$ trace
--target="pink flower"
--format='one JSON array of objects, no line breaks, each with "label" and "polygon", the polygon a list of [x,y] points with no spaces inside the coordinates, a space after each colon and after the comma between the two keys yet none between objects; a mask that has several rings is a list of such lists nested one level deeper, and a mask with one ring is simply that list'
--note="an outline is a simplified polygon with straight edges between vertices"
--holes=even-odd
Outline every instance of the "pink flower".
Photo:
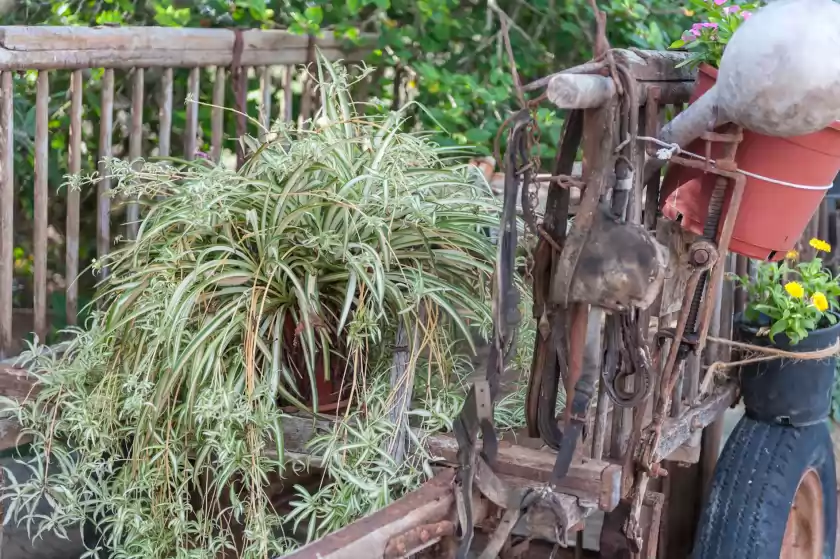
[{"label": "pink flower", "polygon": [[736,5],[732,5],[734,6],[729,6],[725,8],[723,10],[725,14],[734,14],[739,12],[740,10],[740,6]]},{"label": "pink flower", "polygon": [[748,20],[753,14],[751,12],[747,11],[743,11],[741,15],[744,20]]},{"label": "pink flower", "polygon": [[718,29],[718,23],[705,22],[699,25],[704,28]]},{"label": "pink flower", "polygon": [[719,6],[724,4],[728,1],[726,0],[714,0],[714,3]]}]

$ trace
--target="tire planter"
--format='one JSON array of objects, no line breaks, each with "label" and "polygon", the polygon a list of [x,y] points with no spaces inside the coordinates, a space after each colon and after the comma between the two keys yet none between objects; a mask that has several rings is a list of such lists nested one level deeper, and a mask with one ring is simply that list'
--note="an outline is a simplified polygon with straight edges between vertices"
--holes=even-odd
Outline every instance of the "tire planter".
[{"label": "tire planter", "polygon": [[[788,250],[793,248],[840,170],[840,120],[829,127],[813,134],[786,138],[766,136],[745,130],[735,158],[739,169],[796,185],[806,185],[808,189],[780,185],[748,176],[729,250],[759,260],[780,260]],[[660,202],[663,214],[670,219],[681,222],[684,228],[697,234],[702,233],[716,176],[676,165],[670,165],[663,181]],[[700,69],[691,103],[715,85],[717,70],[704,64]],[[697,139],[686,148],[697,155],[705,153],[705,142]],[[712,144],[712,158],[720,158],[722,146]],[[728,209],[731,193],[727,193],[723,211]]]},{"label": "tire planter", "polygon": [[[823,422],[830,414],[832,388],[834,384],[836,365],[836,355],[818,360],[798,360],[783,358],[742,366],[740,370],[741,388],[747,415],[755,420],[781,425],[801,427]],[[783,334],[776,335],[774,343],[766,336],[757,336],[757,327],[738,321],[739,339],[746,343],[789,351],[817,351],[833,346],[840,335],[840,322],[830,327],[814,331],[794,346],[790,345],[789,339]]]},{"label": "tire planter", "polygon": [[728,440],[716,466],[708,500],[702,513],[691,559],[834,559],[837,510],[835,463],[828,426],[825,422],[801,428],[774,425],[743,417]]}]

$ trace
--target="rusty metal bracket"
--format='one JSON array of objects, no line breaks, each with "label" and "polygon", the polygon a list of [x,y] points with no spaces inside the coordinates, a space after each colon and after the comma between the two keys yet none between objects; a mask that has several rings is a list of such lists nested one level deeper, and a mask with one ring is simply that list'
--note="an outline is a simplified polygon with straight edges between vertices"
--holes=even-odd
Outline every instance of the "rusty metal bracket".
[{"label": "rusty metal bracket", "polygon": [[[687,284],[681,312],[674,330],[662,330],[656,334],[657,346],[656,364],[660,364],[662,342],[669,338],[673,340],[661,375],[661,387],[652,422],[643,435],[635,456],[638,470],[632,493],[631,511],[624,525],[624,531],[636,552],[641,551],[643,536],[640,523],[641,510],[650,478],[660,476],[666,473],[658,464],[667,455],[663,452],[675,444],[674,449],[690,438],[692,429],[702,428],[704,420],[714,419],[729,403],[732,392],[726,391],[695,409],[705,409],[709,412],[704,415],[683,414],[667,433],[663,433],[663,425],[669,414],[674,387],[679,376],[679,366],[690,351],[700,352],[704,349],[707,334],[713,311],[717,285],[722,281],[724,268],[721,256],[727,254],[747,178],[737,170],[733,157],[742,138],[741,130],[735,126],[730,133],[707,133],[703,137],[706,141],[706,159],[702,161],[689,160],[678,156],[672,158],[672,163],[702,170],[707,173],[717,175],[702,239],[694,243],[690,250],[690,264],[693,270]],[[713,164],[711,158],[711,142],[723,142],[726,146],[724,158]],[[727,190],[731,193],[728,209],[719,236],[718,231]],[[679,429],[684,419],[690,421],[686,429]],[[666,434],[669,438],[667,444],[662,444]]]}]

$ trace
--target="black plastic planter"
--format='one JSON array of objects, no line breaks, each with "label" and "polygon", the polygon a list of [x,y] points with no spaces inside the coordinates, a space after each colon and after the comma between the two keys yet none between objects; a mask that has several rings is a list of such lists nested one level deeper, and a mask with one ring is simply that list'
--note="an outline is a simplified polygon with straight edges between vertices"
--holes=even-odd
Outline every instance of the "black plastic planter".
[{"label": "black plastic planter", "polygon": [[[834,383],[836,364],[836,355],[822,359],[814,360],[779,359],[742,366],[740,372],[741,387],[747,415],[753,419],[763,422],[801,427],[824,421],[830,415],[832,387]],[[776,335],[773,343],[767,336],[757,336],[758,327],[745,324],[739,320],[738,326],[741,342],[795,352],[813,352],[833,346],[840,335],[840,322],[833,326],[811,332],[809,336],[794,346],[790,345],[788,337],[782,334]]]}]

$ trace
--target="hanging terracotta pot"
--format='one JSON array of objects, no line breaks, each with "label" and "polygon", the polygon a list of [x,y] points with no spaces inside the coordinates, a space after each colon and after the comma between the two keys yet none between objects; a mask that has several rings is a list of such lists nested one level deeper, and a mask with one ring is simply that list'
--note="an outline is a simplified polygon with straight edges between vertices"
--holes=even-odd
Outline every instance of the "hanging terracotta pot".
[{"label": "hanging terracotta pot", "polygon": [[[840,170],[840,121],[816,133],[792,137],[775,137],[762,135],[745,130],[736,155],[736,162],[740,170],[786,183],[782,184],[748,176],[729,249],[733,252],[760,260],[779,260],[794,247]],[[714,189],[716,176],[677,165],[670,165],[663,181],[660,202],[663,213],[667,218],[681,222],[683,228],[700,235],[707,216],[709,200]],[[717,70],[704,64],[698,74],[697,83],[690,102],[694,102],[714,85],[717,77]],[[697,139],[686,150],[701,155],[705,153],[705,142]],[[721,157],[723,145],[712,145],[712,159]],[[730,192],[724,204],[724,212],[728,210]]]},{"label": "hanging terracotta pot", "polygon": [[[325,371],[323,359],[319,351],[315,358],[315,392],[318,398],[317,412],[323,413],[335,411],[347,402],[342,402],[342,389],[346,394],[348,387],[346,383],[342,387],[342,378],[345,367],[345,361],[332,354],[329,363],[330,372]],[[313,392],[310,379],[306,372],[305,358],[301,346],[301,342],[295,322],[288,313],[285,318],[283,330],[283,343],[297,372],[293,373],[299,393],[307,405],[311,406],[313,402],[311,396]]]}]

